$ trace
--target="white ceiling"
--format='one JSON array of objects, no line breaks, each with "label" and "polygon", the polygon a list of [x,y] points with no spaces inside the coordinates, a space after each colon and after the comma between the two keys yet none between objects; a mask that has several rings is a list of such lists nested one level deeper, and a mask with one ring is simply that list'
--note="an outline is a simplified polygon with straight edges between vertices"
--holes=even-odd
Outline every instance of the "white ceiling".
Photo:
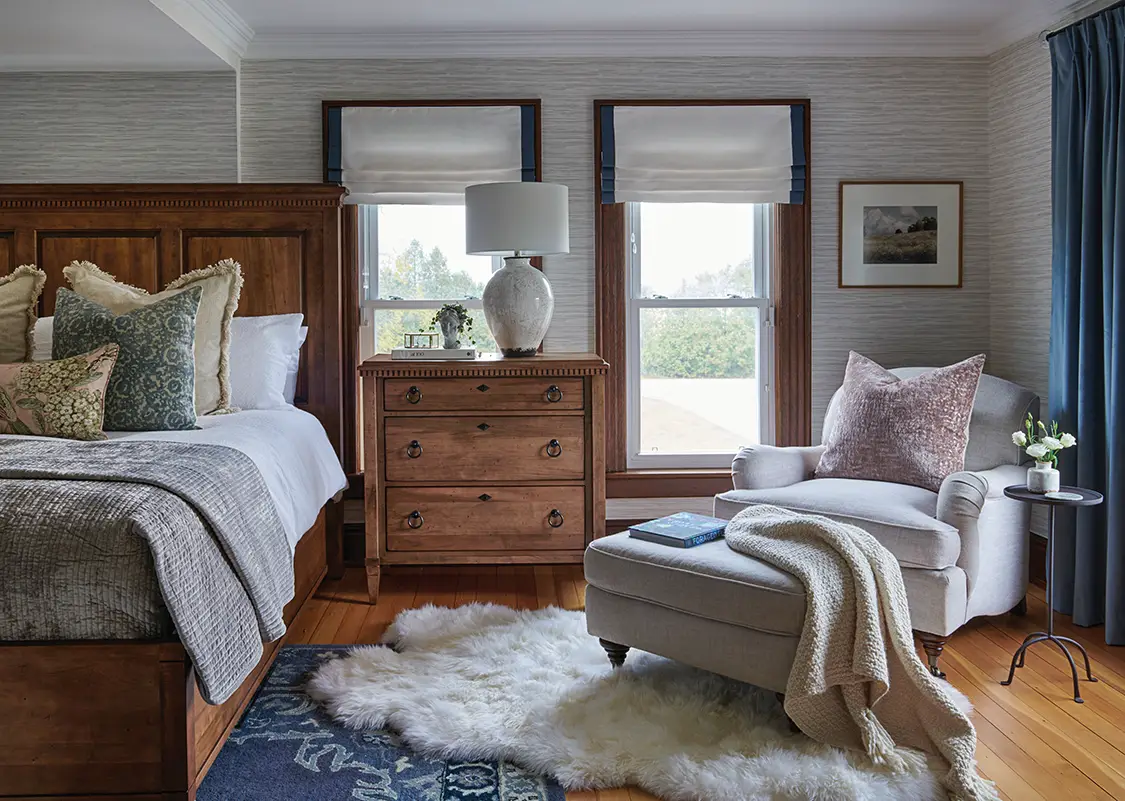
[{"label": "white ceiling", "polygon": [[0,0],[0,70],[208,70],[237,68],[243,59],[284,58],[418,58],[492,56],[599,56],[801,55],[982,56],[1052,25],[1080,7],[1107,4],[1101,0]]},{"label": "white ceiling", "polygon": [[148,0],[0,0],[0,71],[69,70],[215,70],[229,68],[223,61]]}]

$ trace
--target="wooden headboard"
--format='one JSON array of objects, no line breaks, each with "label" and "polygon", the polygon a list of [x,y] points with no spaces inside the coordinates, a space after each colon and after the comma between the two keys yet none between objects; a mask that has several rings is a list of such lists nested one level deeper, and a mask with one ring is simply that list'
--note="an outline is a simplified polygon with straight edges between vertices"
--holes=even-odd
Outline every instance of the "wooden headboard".
[{"label": "wooden headboard", "polygon": [[89,260],[124,282],[154,293],[181,274],[229,257],[241,263],[244,282],[237,314],[254,315],[302,312],[309,328],[297,386],[297,404],[319,418],[346,466],[355,462],[354,403],[346,412],[343,391],[343,286],[340,251],[342,186],[308,184],[172,184],[86,185],[0,184],[0,276],[25,263],[36,264],[48,275],[39,314],[52,315],[57,287],[66,286],[61,270],[73,260]]}]

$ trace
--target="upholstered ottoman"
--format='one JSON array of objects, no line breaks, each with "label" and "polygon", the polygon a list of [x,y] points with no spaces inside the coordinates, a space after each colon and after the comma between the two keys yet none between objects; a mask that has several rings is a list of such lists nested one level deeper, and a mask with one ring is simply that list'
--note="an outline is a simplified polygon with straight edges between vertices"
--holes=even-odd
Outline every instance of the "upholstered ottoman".
[{"label": "upholstered ottoman", "polygon": [[790,574],[731,550],[722,539],[686,550],[638,540],[622,533],[595,540],[585,551],[586,613],[589,634],[599,637],[612,663],[621,666],[630,646],[778,692],[784,693],[804,619],[806,604],[804,587]]}]

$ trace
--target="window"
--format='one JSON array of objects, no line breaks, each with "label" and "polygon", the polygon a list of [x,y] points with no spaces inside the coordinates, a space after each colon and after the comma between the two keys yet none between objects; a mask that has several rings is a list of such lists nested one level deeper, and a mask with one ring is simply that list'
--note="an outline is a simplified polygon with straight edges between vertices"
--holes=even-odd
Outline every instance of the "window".
[{"label": "window", "polygon": [[444,303],[459,302],[470,310],[473,319],[472,339],[479,350],[496,350],[496,346],[485,322],[480,297],[493,271],[501,266],[503,259],[465,254],[465,211],[463,205],[406,205],[382,204],[359,206],[359,221],[361,248],[363,312],[361,358],[403,346],[403,333],[436,330],[429,327],[433,315]]},{"label": "window", "polygon": [[627,467],[728,467],[739,446],[773,441],[771,312],[769,271],[772,207],[767,204],[633,203],[626,205],[627,274]]}]

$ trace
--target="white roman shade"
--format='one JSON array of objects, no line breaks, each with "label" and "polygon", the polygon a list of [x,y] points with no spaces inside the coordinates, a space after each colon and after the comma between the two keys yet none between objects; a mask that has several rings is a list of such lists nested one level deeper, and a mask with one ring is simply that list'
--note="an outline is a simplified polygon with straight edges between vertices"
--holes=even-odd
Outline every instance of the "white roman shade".
[{"label": "white roman shade", "polygon": [[803,203],[807,177],[805,105],[604,105],[600,107],[602,136],[600,184],[602,203],[632,202]]},{"label": "white roman shade", "polygon": [[526,180],[527,149],[524,130],[525,107],[513,106],[353,106],[340,108],[339,174],[331,176],[348,187],[347,203],[386,204],[463,204],[465,188],[473,184]]}]

